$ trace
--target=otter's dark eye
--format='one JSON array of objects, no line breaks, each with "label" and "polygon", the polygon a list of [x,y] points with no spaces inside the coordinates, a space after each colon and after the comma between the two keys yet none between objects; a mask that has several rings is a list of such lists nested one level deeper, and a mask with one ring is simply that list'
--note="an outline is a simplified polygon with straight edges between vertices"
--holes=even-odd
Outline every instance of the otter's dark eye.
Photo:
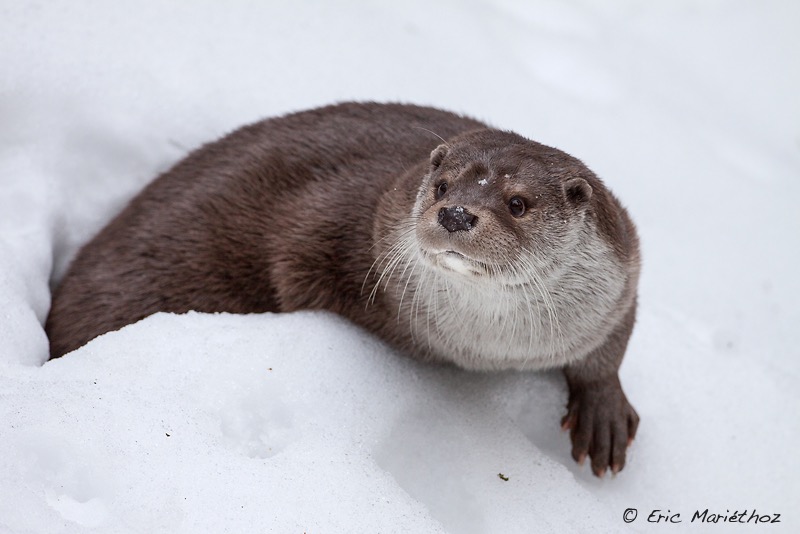
[{"label": "otter's dark eye", "polygon": [[447,191],[448,186],[446,182],[441,182],[438,186],[436,190],[435,195],[436,200],[440,199]]},{"label": "otter's dark eye", "polygon": [[515,217],[520,217],[524,214],[526,210],[526,206],[524,201],[519,197],[513,197],[509,203],[509,207],[511,214]]}]

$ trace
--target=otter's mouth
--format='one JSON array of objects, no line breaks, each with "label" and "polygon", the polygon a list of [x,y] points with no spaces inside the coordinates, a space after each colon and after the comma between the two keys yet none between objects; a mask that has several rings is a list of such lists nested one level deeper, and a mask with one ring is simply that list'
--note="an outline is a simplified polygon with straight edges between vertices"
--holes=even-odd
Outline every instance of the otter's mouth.
[{"label": "otter's mouth", "polygon": [[445,270],[468,276],[478,276],[487,274],[487,267],[484,263],[469,257],[455,250],[443,250],[439,251],[429,251],[431,259],[436,266]]},{"label": "otter's mouth", "polygon": [[445,255],[449,257],[454,257],[461,260],[468,260],[467,256],[461,253],[454,250],[446,250],[438,254],[442,254]]}]

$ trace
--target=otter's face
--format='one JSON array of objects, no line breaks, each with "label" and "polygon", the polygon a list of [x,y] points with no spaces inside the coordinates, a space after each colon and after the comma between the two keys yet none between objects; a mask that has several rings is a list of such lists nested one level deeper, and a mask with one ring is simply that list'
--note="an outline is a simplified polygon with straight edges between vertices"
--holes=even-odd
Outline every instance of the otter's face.
[{"label": "otter's face", "polygon": [[531,267],[540,273],[555,267],[558,260],[576,244],[593,191],[584,177],[591,172],[577,160],[560,151],[525,139],[515,134],[491,130],[483,130],[464,135],[436,148],[430,155],[430,168],[421,185],[412,215],[416,222],[415,232],[417,244],[424,259],[436,268],[453,276],[466,277],[492,277],[505,284],[517,284],[529,281]]}]

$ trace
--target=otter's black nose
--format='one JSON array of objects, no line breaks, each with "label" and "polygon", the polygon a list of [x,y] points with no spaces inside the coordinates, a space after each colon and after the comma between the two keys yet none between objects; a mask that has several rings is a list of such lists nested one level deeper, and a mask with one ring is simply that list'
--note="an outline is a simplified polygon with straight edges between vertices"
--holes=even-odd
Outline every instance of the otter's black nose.
[{"label": "otter's black nose", "polygon": [[463,231],[471,230],[477,222],[478,217],[470,213],[462,206],[441,208],[438,213],[438,222],[446,229],[450,232]]}]

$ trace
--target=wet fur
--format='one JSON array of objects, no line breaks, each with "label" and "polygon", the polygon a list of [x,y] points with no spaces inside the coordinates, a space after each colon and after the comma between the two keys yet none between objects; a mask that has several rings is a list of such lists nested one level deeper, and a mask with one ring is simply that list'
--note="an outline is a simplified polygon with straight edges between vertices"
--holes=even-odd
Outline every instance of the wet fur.
[{"label": "wet fur", "polygon": [[[564,367],[570,389],[569,411],[562,424],[571,431],[575,459],[591,456],[595,474],[623,468],[627,443],[635,435],[638,418],[620,388],[617,373],[634,321],[639,262],[636,231],[625,210],[594,174],[579,161],[562,152],[454,114],[424,107],[378,104],[341,104],[258,122],[198,149],[150,185],[78,254],[55,293],[46,326],[53,358],[70,352],[95,337],[158,312],[286,312],[303,309],[325,309],[341,314],[416,357],[477,369]],[[468,231],[448,232],[435,218],[441,207],[458,205],[478,214],[476,226]],[[526,216],[514,219],[507,210],[510,195],[525,195],[529,203]],[[436,198],[435,185],[445,178],[454,184],[442,198]]]}]

